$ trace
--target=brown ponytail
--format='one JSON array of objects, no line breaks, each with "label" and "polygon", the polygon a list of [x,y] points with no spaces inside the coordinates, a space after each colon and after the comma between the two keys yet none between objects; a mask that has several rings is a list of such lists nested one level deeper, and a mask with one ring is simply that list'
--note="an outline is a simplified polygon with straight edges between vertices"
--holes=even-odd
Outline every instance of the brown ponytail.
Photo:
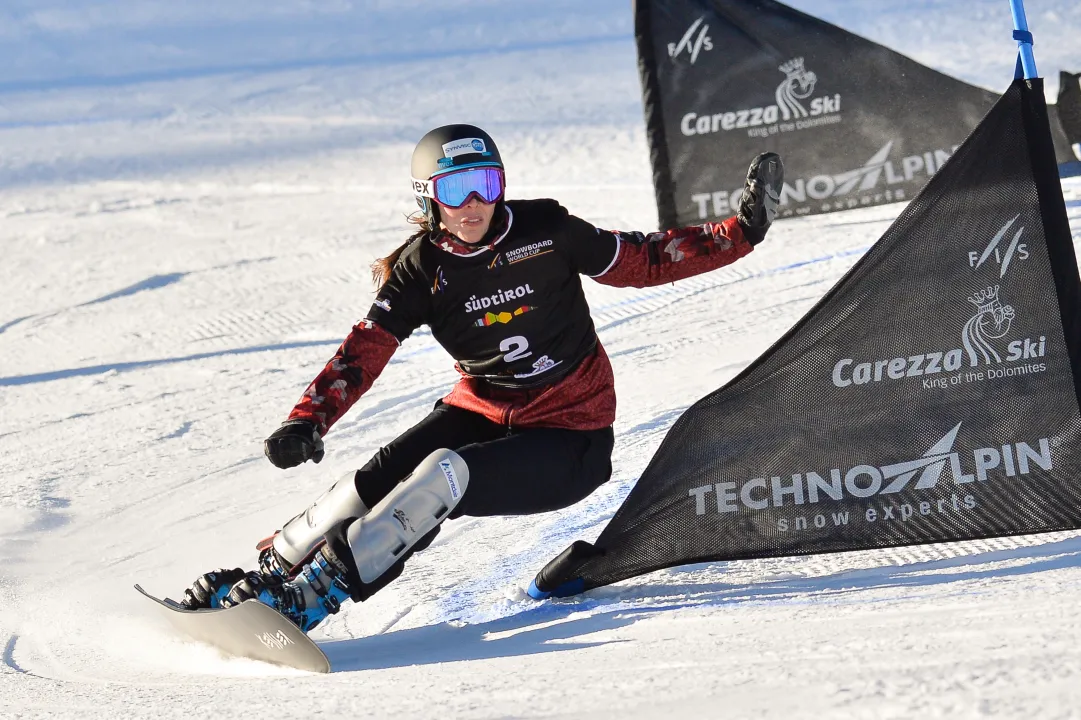
[{"label": "brown ponytail", "polygon": [[372,278],[377,290],[383,286],[389,278],[395,264],[408,245],[418,238],[432,231],[431,227],[426,217],[418,212],[407,217],[408,222],[419,227],[408,239],[388,255],[373,262],[371,266]]}]

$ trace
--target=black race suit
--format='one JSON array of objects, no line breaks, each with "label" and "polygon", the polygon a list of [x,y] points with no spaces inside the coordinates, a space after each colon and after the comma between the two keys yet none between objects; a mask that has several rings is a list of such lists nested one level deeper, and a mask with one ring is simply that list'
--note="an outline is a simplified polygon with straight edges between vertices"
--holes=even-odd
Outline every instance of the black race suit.
[{"label": "black race suit", "polygon": [[456,514],[479,515],[524,514],[557,509],[578,502],[610,477],[615,397],[611,366],[597,338],[579,277],[584,274],[609,285],[642,287],[671,282],[725,265],[752,251],[735,219],[649,235],[601,230],[574,216],[553,200],[507,201],[505,216],[490,241],[472,247],[441,231],[418,237],[403,250],[364,321],[358,324],[331,361],[310,386],[289,417],[312,420],[323,435],[372,384],[399,345],[418,327],[428,325],[436,339],[456,361],[463,378],[423,421],[386,446],[355,474],[358,493],[371,508],[432,451],[444,447],[458,451],[469,466],[470,481]]}]

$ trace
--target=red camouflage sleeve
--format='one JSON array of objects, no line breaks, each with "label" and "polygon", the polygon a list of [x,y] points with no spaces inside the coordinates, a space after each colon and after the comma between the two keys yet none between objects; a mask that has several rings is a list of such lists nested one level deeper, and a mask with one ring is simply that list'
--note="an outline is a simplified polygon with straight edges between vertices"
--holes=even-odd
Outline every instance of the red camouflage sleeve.
[{"label": "red camouflage sleeve", "polygon": [[389,332],[370,320],[365,320],[355,325],[334,356],[308,387],[289,415],[289,419],[304,419],[315,423],[321,436],[325,436],[330,427],[347,412],[372,385],[399,346],[398,340]]},{"label": "red camouflage sleeve", "polygon": [[[583,271],[599,283],[617,287],[651,287],[698,275],[727,265],[749,254],[754,248],[745,238],[736,218],[732,217],[720,223],[711,223],[651,233],[600,230],[581,219],[572,218],[572,232],[574,244],[589,261],[579,263]],[[608,238],[615,238],[614,256],[612,242]]]}]

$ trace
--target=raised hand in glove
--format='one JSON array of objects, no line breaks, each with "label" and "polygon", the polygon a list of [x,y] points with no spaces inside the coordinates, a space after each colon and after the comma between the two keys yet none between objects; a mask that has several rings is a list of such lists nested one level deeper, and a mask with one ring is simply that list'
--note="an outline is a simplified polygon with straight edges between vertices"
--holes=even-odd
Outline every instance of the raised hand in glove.
[{"label": "raised hand in glove", "polygon": [[312,459],[317,464],[324,458],[324,446],[316,426],[308,420],[294,419],[285,422],[264,441],[264,452],[271,463],[280,468],[290,468]]}]

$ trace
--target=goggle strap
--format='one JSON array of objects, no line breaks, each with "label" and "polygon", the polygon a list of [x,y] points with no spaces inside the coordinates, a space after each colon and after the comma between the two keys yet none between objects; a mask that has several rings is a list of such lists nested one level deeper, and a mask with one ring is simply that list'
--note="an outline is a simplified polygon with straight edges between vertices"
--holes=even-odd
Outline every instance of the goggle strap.
[{"label": "goggle strap", "polygon": [[411,177],[414,194],[425,197],[435,199],[434,188],[434,180],[430,179],[420,179]]}]

